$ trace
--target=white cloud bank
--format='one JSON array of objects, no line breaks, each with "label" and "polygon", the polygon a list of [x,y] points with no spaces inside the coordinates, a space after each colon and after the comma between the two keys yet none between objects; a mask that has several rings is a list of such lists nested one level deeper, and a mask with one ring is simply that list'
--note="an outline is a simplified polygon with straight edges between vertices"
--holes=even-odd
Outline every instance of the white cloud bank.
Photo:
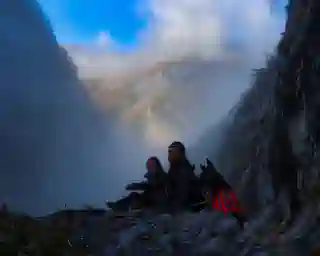
[{"label": "white cloud bank", "polygon": [[[137,50],[128,56],[113,55],[109,53],[104,55],[99,52],[99,56],[93,60],[99,63],[99,68],[104,69],[104,63],[108,69],[113,62],[116,67],[122,61],[124,66],[135,66],[137,65],[137,61],[150,64],[150,62],[177,60],[182,58],[199,57],[209,59],[221,57],[225,57],[226,51],[226,45],[234,44],[238,44],[242,51],[248,51],[248,59],[261,60],[265,59],[265,54],[271,51],[275,45],[283,28],[283,19],[276,15],[272,15],[270,11],[270,5],[268,0],[245,0],[241,1],[233,0],[142,0],[138,13],[147,17],[148,21],[146,29],[140,32],[140,41]],[[101,33],[96,37],[99,44],[103,41],[102,46],[106,46],[103,50],[108,51],[109,42],[115,42],[107,31]],[[80,70],[85,70],[86,66],[91,66],[92,62],[86,65],[81,65]],[[87,52],[83,54],[89,59],[91,54]],[[82,55],[79,52],[73,55]],[[135,63],[131,65],[127,62]]]},{"label": "white cloud bank", "polygon": [[[206,102],[194,102],[199,106],[193,111],[194,117],[188,117],[191,122],[197,120],[196,116],[205,113],[211,113],[218,118],[212,118],[215,122],[205,122],[201,120],[198,124],[197,135],[208,126],[217,122],[237,100],[239,96],[250,84],[250,69],[264,66],[265,57],[272,52],[283,29],[284,17],[271,14],[269,1],[265,0],[168,0],[143,0],[138,7],[138,14],[146,16],[148,20],[146,28],[140,32],[139,43],[135,50],[125,54],[117,53],[112,50],[118,47],[107,31],[102,33],[97,37],[100,47],[69,49],[70,53],[79,67],[80,77],[98,79],[104,82],[100,84],[99,93],[104,88],[117,87],[144,88],[139,90],[138,101],[146,101],[145,97],[150,97],[146,91],[152,90],[158,92],[165,87],[170,88],[178,83],[165,73],[174,66],[167,63],[176,63],[181,66],[181,63],[191,59],[199,61],[228,62],[235,63],[239,60],[238,68],[232,69],[232,73],[220,74],[212,83],[212,87],[222,87],[209,92],[212,97],[207,97]],[[152,120],[146,127],[149,142],[153,136],[154,143],[162,147],[173,137],[182,138],[194,134],[180,129],[178,133],[174,131],[175,124],[168,125],[168,115],[161,121],[153,115]],[[193,86],[199,88],[199,93],[208,94],[208,90],[200,88],[203,78],[207,74],[200,74]],[[167,139],[160,143],[157,137],[161,134],[168,134]],[[161,126],[165,127],[164,131],[159,132]],[[182,109],[178,116],[184,115]],[[169,98],[165,104],[170,104]],[[169,131],[173,132],[169,137]],[[216,109],[213,113],[211,109]]]}]

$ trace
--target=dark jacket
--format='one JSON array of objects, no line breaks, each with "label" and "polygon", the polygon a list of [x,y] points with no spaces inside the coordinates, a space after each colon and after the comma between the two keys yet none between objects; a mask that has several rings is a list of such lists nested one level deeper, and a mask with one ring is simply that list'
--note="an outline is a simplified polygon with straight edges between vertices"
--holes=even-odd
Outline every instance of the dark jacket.
[{"label": "dark jacket", "polygon": [[187,159],[180,164],[176,165],[171,165],[168,172],[167,187],[167,191],[171,207],[172,210],[176,210],[184,208],[190,204],[190,200],[194,193],[193,188],[194,190],[193,184],[195,184],[197,178],[194,173],[194,166],[191,165]]},{"label": "dark jacket", "polygon": [[232,188],[226,181],[222,175],[217,170],[211,161],[207,160],[207,165],[206,167],[202,165],[201,166],[202,172],[200,175],[200,183],[202,188],[209,190],[214,195],[216,195],[219,191],[224,190],[231,190]]},{"label": "dark jacket", "polygon": [[160,171],[151,176],[149,172],[148,172],[144,175],[146,179],[146,181],[136,183],[132,183],[127,186],[126,189],[129,190],[139,190],[144,192],[141,194],[143,198],[143,203],[145,206],[154,207],[164,207],[164,206],[167,202],[168,201],[166,191],[166,183],[167,175],[164,171]]}]

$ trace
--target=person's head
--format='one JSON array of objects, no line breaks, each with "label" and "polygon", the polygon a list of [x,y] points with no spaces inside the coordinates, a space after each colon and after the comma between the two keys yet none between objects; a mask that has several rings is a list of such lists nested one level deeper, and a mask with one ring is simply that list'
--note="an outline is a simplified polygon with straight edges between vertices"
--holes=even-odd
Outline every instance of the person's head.
[{"label": "person's head", "polygon": [[148,159],[146,163],[146,168],[149,173],[155,173],[162,170],[162,166],[160,160],[156,157],[155,156],[148,158]]},{"label": "person's head", "polygon": [[172,143],[171,144],[168,148],[168,160],[170,164],[178,163],[182,161],[186,158],[186,154],[184,145],[180,142],[176,141]]}]

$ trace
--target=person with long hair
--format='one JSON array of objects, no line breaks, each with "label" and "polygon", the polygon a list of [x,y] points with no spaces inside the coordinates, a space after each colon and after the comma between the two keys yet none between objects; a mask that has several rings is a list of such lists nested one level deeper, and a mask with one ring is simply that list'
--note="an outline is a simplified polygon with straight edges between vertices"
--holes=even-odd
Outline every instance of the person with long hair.
[{"label": "person with long hair", "polygon": [[[168,201],[166,193],[166,178],[167,174],[164,171],[160,161],[157,157],[153,156],[148,159],[146,163],[146,167],[147,171],[144,176],[147,180],[141,182],[133,183],[127,185],[125,190],[133,191],[126,197],[115,202],[108,202],[107,205],[110,208],[116,211],[129,211],[135,209],[144,209],[146,208],[159,211],[165,210]],[[135,192],[140,191],[141,193]]]}]

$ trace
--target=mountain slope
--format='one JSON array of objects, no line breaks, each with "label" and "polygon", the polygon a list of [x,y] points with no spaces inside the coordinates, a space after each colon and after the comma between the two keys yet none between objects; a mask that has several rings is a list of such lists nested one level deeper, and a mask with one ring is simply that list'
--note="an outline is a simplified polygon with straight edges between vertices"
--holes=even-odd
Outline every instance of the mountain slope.
[{"label": "mountain slope", "polygon": [[[79,191],[87,186],[86,190],[97,188],[97,184],[92,183],[92,176],[87,169],[94,169],[101,173],[105,172],[105,158],[101,154],[105,139],[102,134],[106,134],[107,129],[101,115],[96,109],[83,85],[77,78],[76,70],[66,51],[58,45],[50,25],[36,1],[26,1],[6,0],[0,2],[0,8],[3,14],[0,20],[0,32],[1,36],[0,49],[1,60],[0,81],[1,99],[0,124],[0,166],[1,170],[0,187],[0,200],[5,201],[15,209],[25,211],[29,213],[44,213],[72,203],[80,205],[89,199],[78,195]],[[105,180],[101,174],[98,180]],[[73,181],[77,176],[78,182]]]},{"label": "mountain slope", "polygon": [[[312,68],[311,63],[315,62],[316,54],[311,55],[307,52],[314,52],[314,45],[317,41],[316,32],[316,14],[319,10],[318,3],[311,1],[308,5],[299,1],[290,1],[288,9],[288,19],[286,25],[286,30],[277,48],[277,52],[267,63],[266,68],[257,70],[252,88],[245,94],[242,99],[232,111],[229,117],[234,119],[233,123],[226,126],[224,140],[218,152],[217,161],[222,171],[226,173],[232,183],[241,187],[245,194],[242,198],[247,199],[252,211],[259,209],[267,198],[271,196],[268,164],[270,160],[268,154],[271,137],[281,130],[280,126],[287,129],[294,148],[294,152],[303,165],[300,171],[305,179],[305,187],[302,194],[306,193],[317,179],[317,175],[314,169],[317,164],[317,158],[313,158],[312,151],[317,143],[317,133],[318,127],[316,119],[318,106],[318,90],[315,85],[315,79],[318,75],[318,68]],[[243,177],[243,170],[247,171]]]}]

